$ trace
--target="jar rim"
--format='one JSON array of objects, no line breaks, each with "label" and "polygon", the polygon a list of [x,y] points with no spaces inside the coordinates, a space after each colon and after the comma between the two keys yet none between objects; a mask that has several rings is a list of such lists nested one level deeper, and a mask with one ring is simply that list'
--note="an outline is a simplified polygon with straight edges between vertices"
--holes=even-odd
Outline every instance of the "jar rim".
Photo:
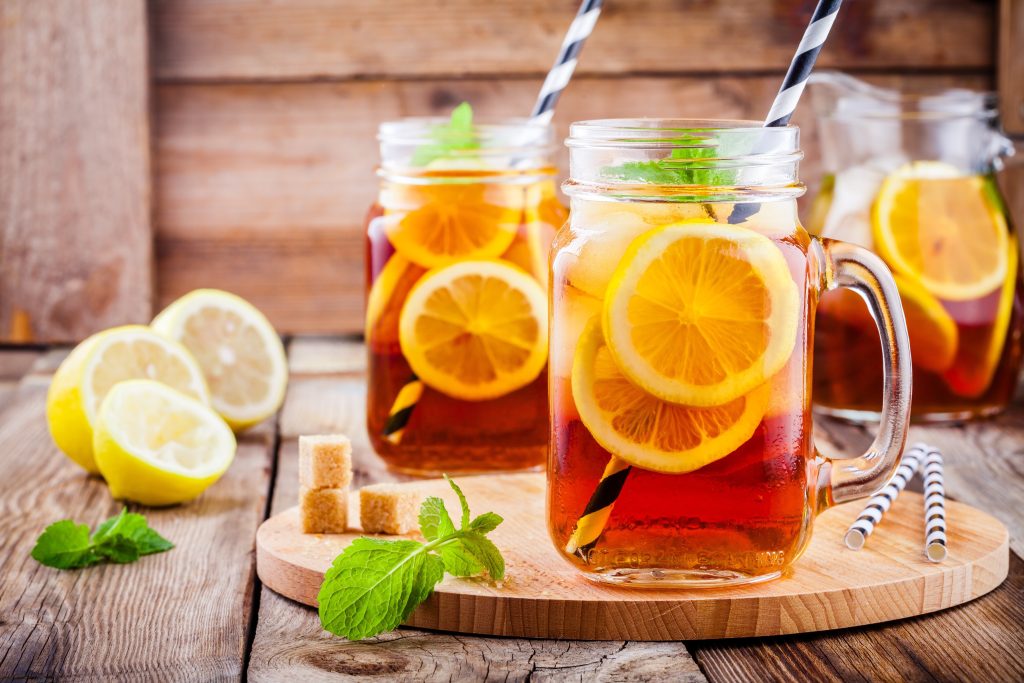
[{"label": "jar rim", "polygon": [[[473,120],[471,136],[486,150],[495,147],[510,148],[517,147],[554,148],[554,127],[549,123],[540,123],[528,117],[508,117],[508,118]],[[450,122],[447,117],[435,116],[415,116],[382,122],[378,127],[377,140],[385,143],[401,145],[423,145],[435,142],[433,130]]]},{"label": "jar rim", "polygon": [[759,139],[767,148],[796,150],[799,143],[799,127],[791,124],[777,127],[766,127],[760,121],[737,119],[701,119],[641,117],[585,120],[571,123],[569,136],[565,143],[569,147],[599,147],[650,148],[694,147],[697,140],[710,139],[719,142],[730,139]]}]

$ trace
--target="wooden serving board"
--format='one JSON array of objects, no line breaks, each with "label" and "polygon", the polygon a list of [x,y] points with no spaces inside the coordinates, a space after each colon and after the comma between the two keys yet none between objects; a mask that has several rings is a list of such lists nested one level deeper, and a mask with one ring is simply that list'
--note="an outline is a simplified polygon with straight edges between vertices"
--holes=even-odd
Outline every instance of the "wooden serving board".
[{"label": "wooden serving board", "polygon": [[[861,551],[852,551],[843,546],[842,535],[863,507],[864,500],[828,510],[817,518],[811,544],[786,577],[765,583],[731,588],[688,590],[621,588],[591,582],[557,554],[547,534],[545,518],[545,481],[541,473],[463,477],[459,481],[475,514],[493,509],[506,519],[490,536],[502,551],[507,563],[507,579],[501,587],[485,582],[447,577],[406,622],[408,626],[476,634],[524,637],[601,640],[681,640],[779,635],[851,627],[921,615],[967,602],[996,588],[1008,575],[1008,530],[996,518],[965,504],[948,501],[949,557],[942,564],[929,563],[923,556],[922,496],[905,491]],[[257,533],[257,568],[260,579],[274,591],[313,607],[326,569],[357,532],[343,535],[306,535],[299,532],[297,507],[266,520]],[[450,511],[459,509],[455,495],[442,479],[405,484],[444,499]],[[353,496],[350,518],[358,521],[357,496]]]}]

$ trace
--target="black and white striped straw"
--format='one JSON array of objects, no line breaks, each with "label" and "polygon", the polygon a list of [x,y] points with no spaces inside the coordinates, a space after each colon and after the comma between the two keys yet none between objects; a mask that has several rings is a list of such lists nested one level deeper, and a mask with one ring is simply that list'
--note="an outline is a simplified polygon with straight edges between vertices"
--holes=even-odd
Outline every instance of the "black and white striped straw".
[{"label": "black and white striped straw", "polygon": [[924,462],[925,551],[926,558],[933,562],[942,562],[947,556],[946,517],[945,516],[945,495],[943,477],[943,461],[941,453],[936,448],[929,448],[926,454]]},{"label": "black and white striped straw", "polygon": [[765,120],[765,127],[786,126],[794,112],[820,52],[831,29],[843,0],[820,0],[803,35],[780,88]]},{"label": "black and white striped straw", "polygon": [[885,487],[871,498],[865,508],[857,519],[850,527],[845,536],[845,542],[848,548],[855,550],[861,549],[883,516],[919,469],[928,449],[925,444],[917,443],[903,453],[901,463],[896,472]]},{"label": "black and white striped straw", "polygon": [[575,69],[584,44],[593,31],[601,11],[603,0],[583,0],[579,9],[564,39],[558,55],[543,84],[531,115],[532,122],[545,125],[551,122],[558,99],[569,82]]}]

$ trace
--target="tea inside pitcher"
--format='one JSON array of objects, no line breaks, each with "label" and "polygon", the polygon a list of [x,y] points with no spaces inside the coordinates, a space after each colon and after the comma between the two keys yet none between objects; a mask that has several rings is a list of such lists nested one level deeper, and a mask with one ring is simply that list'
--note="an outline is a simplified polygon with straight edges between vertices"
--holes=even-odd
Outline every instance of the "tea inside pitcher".
[{"label": "tea inside pitcher", "polygon": [[[943,420],[988,415],[1002,410],[1012,398],[1021,361],[1022,307],[1018,242],[994,177],[1006,141],[997,131],[992,100],[984,94],[957,90],[928,95],[909,96],[872,87],[844,75],[824,73],[813,77],[811,91],[821,123],[821,146],[826,173],[809,215],[808,228],[812,233],[856,243],[874,250],[894,273],[909,328],[914,372],[913,416],[918,419]],[[815,404],[826,412],[855,419],[876,417],[882,396],[878,334],[864,302],[850,291],[827,292],[819,306],[815,347]]]}]

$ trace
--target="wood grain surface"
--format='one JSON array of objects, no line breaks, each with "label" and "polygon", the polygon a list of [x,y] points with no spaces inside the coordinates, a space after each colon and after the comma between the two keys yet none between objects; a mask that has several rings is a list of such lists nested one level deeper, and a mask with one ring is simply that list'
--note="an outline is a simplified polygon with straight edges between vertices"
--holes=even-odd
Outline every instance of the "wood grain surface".
[{"label": "wood grain surface", "polygon": [[[474,0],[376,0],[267,2],[263,0],[158,0],[154,6],[157,76],[162,79],[270,79],[541,74],[548,69],[578,4],[577,0],[530,0],[480,3]],[[607,3],[581,62],[581,73],[594,74],[784,71],[815,3],[804,0],[731,0],[727,3],[692,0],[632,0]],[[989,68],[992,63],[991,39],[996,3],[947,0],[860,0],[843,7],[838,29],[820,58],[823,67],[864,69]]]},{"label": "wood grain surface", "polygon": [[[128,508],[145,514],[153,527],[177,545],[170,552],[143,558],[132,565],[105,565],[74,571],[60,571],[40,565],[29,554],[39,533],[50,523],[66,517],[93,527],[122,508],[121,503],[112,500],[102,480],[89,476],[57,451],[49,437],[44,416],[45,395],[54,366],[64,352],[42,355],[29,373],[21,379],[16,394],[0,414],[0,580],[0,680],[238,680],[243,672],[254,586],[253,537],[265,511],[274,434],[272,423],[240,439],[238,454],[229,472],[194,503],[165,509]],[[9,358],[7,351],[0,351],[0,358]]]},{"label": "wood grain surface", "polygon": [[5,0],[0,3],[0,342],[71,342],[110,325],[147,321],[151,313],[152,257],[148,48],[145,0],[102,2],[51,0]]},{"label": "wood grain surface", "polygon": [[[215,85],[164,85],[157,88],[156,173],[156,214],[159,300],[161,306],[195,287],[212,286],[229,289],[255,302],[283,332],[361,332],[363,325],[363,217],[376,197],[377,127],[381,121],[414,114],[443,113],[462,100],[470,100],[481,117],[496,117],[529,110],[540,83],[540,78],[521,80],[485,79],[370,82]],[[572,120],[618,116],[656,116],[758,118],[766,111],[779,84],[776,76],[685,77],[577,78],[565,93],[555,119],[562,137]],[[877,84],[933,89],[956,84],[987,88],[992,82],[986,76],[915,75],[871,77]],[[801,171],[813,186],[817,174],[816,129],[809,106],[797,114],[808,156]],[[558,157],[564,169],[567,158],[563,150]]]},{"label": "wood grain surface", "polygon": [[997,23],[999,34],[999,45],[997,70],[1001,103],[1002,121],[1007,132],[1019,137],[1024,137],[1024,3],[1019,0],[1000,0],[999,17]]},{"label": "wood grain surface", "polygon": [[[613,681],[632,680],[733,681],[1016,681],[1024,679],[1024,562],[1012,554],[1008,579],[998,589],[966,605],[914,619],[840,631],[762,639],[648,643],[633,641],[561,641],[463,636],[408,628],[353,644],[323,632],[314,611],[244,579],[253,575],[252,535],[259,519],[293,505],[298,498],[296,439],[281,437],[276,459],[244,458],[207,494],[217,499],[181,508],[144,512],[180,547],[134,565],[62,573],[35,565],[26,552],[43,526],[66,515],[93,524],[115,510],[100,483],[81,476],[53,452],[39,414],[48,377],[65,352],[0,349],[0,373],[12,378],[30,368],[17,385],[17,398],[0,407],[0,511],[4,515],[0,533],[0,679],[239,680],[244,673],[252,680],[390,680]],[[1009,413],[995,420],[965,427],[912,429],[911,439],[945,439],[947,494],[992,512],[1010,527],[1011,544],[1020,553],[1024,519],[1018,493],[1024,486],[1024,475],[1016,464],[1022,455],[1024,408],[1019,400]],[[348,428],[363,443],[356,450],[357,485],[393,478],[367,446],[361,426],[365,409],[358,386],[363,348],[358,342],[334,338],[298,338],[289,344],[293,392],[288,400],[305,403],[307,410],[292,410],[291,430]],[[865,430],[824,419],[815,425],[818,444],[830,452],[856,453],[867,437]],[[271,437],[272,423],[261,426],[260,439]]]}]

